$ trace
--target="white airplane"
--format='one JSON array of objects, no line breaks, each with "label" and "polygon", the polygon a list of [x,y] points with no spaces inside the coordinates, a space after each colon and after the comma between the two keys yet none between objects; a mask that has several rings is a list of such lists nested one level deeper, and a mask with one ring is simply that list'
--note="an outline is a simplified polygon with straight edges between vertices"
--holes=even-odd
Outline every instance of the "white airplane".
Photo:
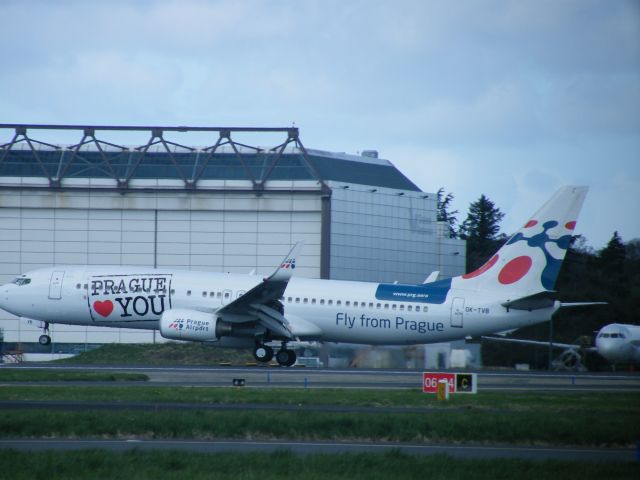
[{"label": "white airplane", "polygon": [[[586,370],[583,365],[581,352],[596,352],[612,364],[640,364],[640,326],[629,324],[612,323],[604,326],[597,333],[595,340],[595,346],[587,347],[583,345],[510,338],[490,336],[481,337],[491,341],[548,347],[550,343],[553,348],[564,350],[554,362],[559,369],[571,369]],[[603,304],[603,302],[593,302],[588,304]]]},{"label": "white airplane", "polygon": [[302,243],[295,245],[279,267],[268,277],[258,281],[251,275],[200,272],[118,266],[61,266],[31,271],[0,287],[0,308],[20,317],[42,321],[45,329],[39,343],[49,344],[48,325],[57,323],[159,330],[162,336],[169,339],[199,341],[223,347],[252,348],[257,361],[268,362],[274,357],[274,346],[280,346],[275,356],[279,365],[288,366],[295,364],[296,355],[287,345],[293,341],[344,342],[377,345],[408,345],[447,341],[509,330],[549,320],[561,303],[552,299],[552,290],[576,225],[576,220],[587,191],[586,187],[561,187],[487,263],[475,271],[461,276],[415,285],[291,278]]}]

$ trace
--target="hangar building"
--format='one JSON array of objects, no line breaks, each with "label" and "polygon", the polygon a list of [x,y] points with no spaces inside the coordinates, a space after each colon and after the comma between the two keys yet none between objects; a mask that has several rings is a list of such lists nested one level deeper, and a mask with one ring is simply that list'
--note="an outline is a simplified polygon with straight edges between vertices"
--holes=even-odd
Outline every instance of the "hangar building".
[{"label": "hangar building", "polygon": [[[445,278],[463,273],[466,247],[463,240],[449,238],[447,226],[436,220],[436,194],[422,191],[390,162],[379,158],[375,150],[353,155],[304,148],[297,128],[121,127],[0,124],[0,284],[12,281],[17,275],[43,266],[92,264],[137,265],[213,271],[270,273],[298,239],[306,243],[295,274],[316,278],[413,283],[421,283],[435,269]],[[53,348],[61,353],[83,350],[89,345],[111,342],[155,342],[154,332],[56,325],[52,326]],[[25,351],[38,351],[39,322],[28,323],[0,310],[0,325],[7,343],[20,343]]]}]

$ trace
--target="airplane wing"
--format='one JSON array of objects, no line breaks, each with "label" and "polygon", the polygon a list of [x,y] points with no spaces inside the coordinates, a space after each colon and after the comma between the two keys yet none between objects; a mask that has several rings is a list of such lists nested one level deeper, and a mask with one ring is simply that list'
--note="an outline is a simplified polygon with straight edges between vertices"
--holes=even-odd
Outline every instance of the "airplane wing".
[{"label": "airplane wing", "polygon": [[[548,346],[550,342],[521,339],[516,339],[499,337],[491,336],[482,336],[481,338],[487,340],[508,343],[512,343],[529,345]],[[562,348],[567,349],[576,349],[581,347],[576,344],[569,344],[552,342],[552,347]]]},{"label": "airplane wing", "polygon": [[267,278],[237,299],[216,311],[217,316],[231,323],[241,323],[257,319],[266,328],[283,337],[290,339],[294,338],[287,320],[283,315],[279,300],[283,295],[295,268],[296,258],[302,250],[303,242],[297,242],[277,269]]},{"label": "airplane wing", "polygon": [[[493,341],[508,343],[543,346],[548,347],[550,343],[547,341],[540,341],[521,339],[517,339],[507,338],[492,336],[482,336],[481,338],[486,340]],[[551,346],[554,348],[570,349],[574,350],[582,348],[582,346],[578,344],[570,344],[555,342],[551,342]],[[596,351],[595,347],[588,347],[583,350],[592,351]]]}]

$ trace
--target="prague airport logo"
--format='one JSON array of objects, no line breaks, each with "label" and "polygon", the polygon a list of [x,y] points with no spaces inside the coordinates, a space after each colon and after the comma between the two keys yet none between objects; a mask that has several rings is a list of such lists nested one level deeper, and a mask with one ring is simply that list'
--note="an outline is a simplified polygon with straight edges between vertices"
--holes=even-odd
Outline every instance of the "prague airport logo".
[{"label": "prague airport logo", "polygon": [[185,325],[185,320],[183,319],[176,319],[168,325],[168,328],[176,331],[180,331],[184,329]]},{"label": "prague airport logo", "polygon": [[288,259],[282,264],[281,264],[280,268],[285,269],[294,269],[296,268],[295,259]]}]

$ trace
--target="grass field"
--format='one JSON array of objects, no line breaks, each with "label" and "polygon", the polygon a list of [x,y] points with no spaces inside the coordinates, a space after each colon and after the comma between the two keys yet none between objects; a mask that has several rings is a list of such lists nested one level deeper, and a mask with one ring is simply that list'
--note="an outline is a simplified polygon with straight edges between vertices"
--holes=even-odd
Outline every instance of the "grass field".
[{"label": "grass field", "polygon": [[597,413],[587,413],[577,416],[549,415],[543,412],[531,413],[443,412],[435,414],[346,413],[270,411],[249,411],[159,410],[155,411],[107,410],[72,411],[4,409],[0,421],[0,435],[5,438],[29,437],[174,438],[210,439],[220,438],[241,439],[351,440],[366,441],[509,443],[528,445],[633,446],[638,436],[637,417],[633,426],[628,416],[619,416],[599,422]]},{"label": "grass field", "polygon": [[[13,400],[135,401],[151,403],[148,410],[93,410],[69,411],[5,409],[0,419],[0,435],[7,437],[71,437],[80,436],[208,439],[213,438],[285,438],[305,440],[343,439],[423,442],[430,441],[478,442],[557,445],[631,446],[640,436],[640,399],[634,394],[545,395],[488,393],[455,397],[446,407],[418,391],[388,391],[198,388],[118,387],[35,387],[10,386],[0,389],[0,399]],[[198,409],[154,409],[152,403],[172,402],[241,404],[256,403],[300,405],[403,406],[420,406],[433,408],[423,413],[284,411],[245,410],[221,411]]]},{"label": "grass field", "polygon": [[75,386],[72,390],[62,386],[24,386],[17,384],[0,388],[0,400],[43,400],[108,401],[218,403],[242,404],[247,403],[261,403],[285,405],[328,405],[382,407],[420,407],[459,408],[474,410],[506,409],[513,412],[540,411],[552,414],[557,413],[571,414],[589,411],[600,412],[604,417],[622,413],[640,416],[640,394],[595,392],[565,394],[481,392],[475,395],[452,395],[447,403],[438,402],[434,395],[427,395],[416,389],[391,390],[353,389],[232,388],[212,387],[165,387],[146,384],[135,388],[116,386]]},{"label": "grass field", "polygon": [[235,365],[243,365],[256,362],[249,350],[245,350],[217,348],[198,343],[185,344],[169,342],[160,344],[107,344],[100,347],[69,358],[54,361],[54,363],[71,364],[130,365],[142,364],[149,365],[218,365],[222,363],[231,363]]},{"label": "grass field", "polygon": [[638,478],[640,471],[638,464],[575,462],[557,461],[493,460],[462,460],[440,455],[424,457],[392,452],[385,454],[355,454],[299,456],[286,452],[271,454],[204,454],[180,452],[156,452],[134,451],[119,453],[101,451],[26,453],[0,449],[0,478],[14,480],[63,478],[69,479],[106,478],[148,479],[222,479],[265,480],[291,478],[309,480],[324,479],[366,480],[387,479],[479,479],[496,480],[517,478],[518,480],[563,479],[597,480]]}]

